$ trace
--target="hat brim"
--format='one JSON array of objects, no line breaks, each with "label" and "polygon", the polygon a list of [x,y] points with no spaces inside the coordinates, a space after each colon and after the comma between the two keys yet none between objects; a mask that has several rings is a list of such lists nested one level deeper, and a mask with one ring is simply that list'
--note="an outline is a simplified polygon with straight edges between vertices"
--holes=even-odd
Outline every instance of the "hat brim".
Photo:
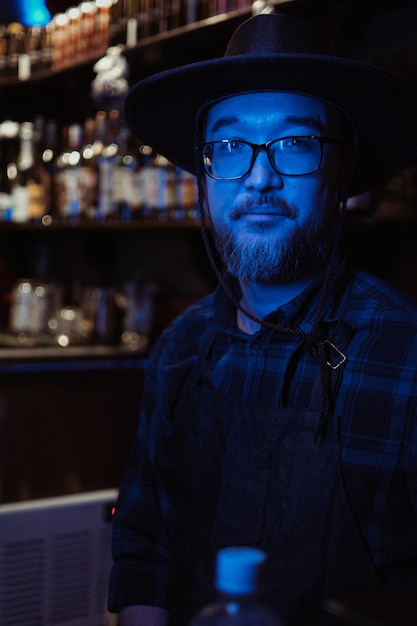
[{"label": "hat brim", "polygon": [[259,90],[276,90],[300,93],[323,99],[348,112],[356,125],[359,135],[359,157],[349,191],[351,197],[373,189],[417,159],[417,90],[410,84],[389,73],[364,63],[344,58],[318,55],[280,54],[260,56],[247,55],[218,58],[186,65],[148,77],[132,87],[125,100],[125,120],[134,134],[172,162],[195,174],[195,128],[197,113],[206,102],[231,93]]}]

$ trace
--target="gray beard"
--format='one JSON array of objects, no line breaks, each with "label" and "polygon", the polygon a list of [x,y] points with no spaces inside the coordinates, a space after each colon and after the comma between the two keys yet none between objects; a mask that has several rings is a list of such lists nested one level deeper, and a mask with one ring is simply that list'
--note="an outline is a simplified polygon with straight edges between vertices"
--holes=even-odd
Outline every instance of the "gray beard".
[{"label": "gray beard", "polygon": [[323,220],[320,224],[308,224],[295,230],[288,241],[282,243],[267,237],[254,237],[253,241],[235,244],[233,237],[230,233],[215,230],[214,235],[215,245],[225,265],[231,274],[237,278],[250,283],[262,283],[269,284],[277,282],[289,282],[313,275],[324,269],[329,259],[333,246],[335,231],[335,220],[329,216],[327,220]]}]

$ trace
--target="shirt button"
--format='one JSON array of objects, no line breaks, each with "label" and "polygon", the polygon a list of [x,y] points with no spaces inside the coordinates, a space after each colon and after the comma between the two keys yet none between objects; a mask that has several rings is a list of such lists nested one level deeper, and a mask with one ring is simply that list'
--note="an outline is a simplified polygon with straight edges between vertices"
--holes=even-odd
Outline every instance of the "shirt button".
[{"label": "shirt button", "polygon": [[251,347],[256,350],[260,349],[261,348],[261,344],[259,340],[254,340]]}]

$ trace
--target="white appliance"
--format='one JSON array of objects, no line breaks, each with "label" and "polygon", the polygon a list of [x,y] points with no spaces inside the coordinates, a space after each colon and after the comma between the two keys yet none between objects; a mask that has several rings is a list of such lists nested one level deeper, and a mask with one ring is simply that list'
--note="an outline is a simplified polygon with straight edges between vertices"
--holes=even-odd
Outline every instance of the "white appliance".
[{"label": "white appliance", "polygon": [[108,583],[111,564],[111,527],[112,511],[116,503],[117,489],[107,489],[79,494],[0,505],[0,626],[106,626],[115,621],[105,610]]}]

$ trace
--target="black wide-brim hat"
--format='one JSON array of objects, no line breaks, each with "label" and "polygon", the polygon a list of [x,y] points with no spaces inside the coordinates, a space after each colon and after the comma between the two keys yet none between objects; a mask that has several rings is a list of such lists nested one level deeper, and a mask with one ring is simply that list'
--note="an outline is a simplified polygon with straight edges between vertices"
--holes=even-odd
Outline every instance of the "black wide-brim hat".
[{"label": "black wide-brim hat", "polygon": [[353,196],[373,189],[417,159],[417,89],[407,82],[383,70],[364,63],[333,55],[315,27],[297,18],[283,14],[261,14],[248,19],[238,27],[232,36],[224,56],[178,67],[148,77],[132,87],[125,100],[125,118],[132,132],[145,143],[177,165],[192,173],[196,173],[195,146],[196,119],[203,106],[229,94],[263,90],[275,90],[293,92],[313,96],[331,103],[348,113],[355,125],[359,135],[359,155],[355,172],[350,184],[349,195]]}]

